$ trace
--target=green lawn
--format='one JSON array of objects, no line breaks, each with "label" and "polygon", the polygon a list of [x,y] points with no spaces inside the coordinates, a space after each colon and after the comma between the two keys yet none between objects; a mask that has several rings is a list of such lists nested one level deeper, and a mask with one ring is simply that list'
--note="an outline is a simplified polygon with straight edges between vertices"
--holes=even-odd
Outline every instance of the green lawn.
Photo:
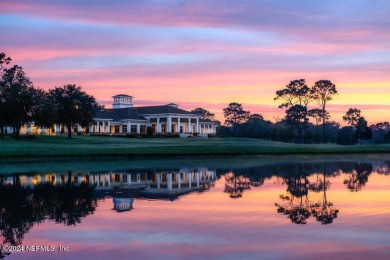
[{"label": "green lawn", "polygon": [[270,154],[336,154],[359,153],[390,153],[390,144],[372,144],[349,146],[343,146],[331,144],[292,144],[252,139],[230,138],[211,138],[207,139],[195,138],[188,139],[170,138],[132,138],[110,137],[82,136],[75,136],[70,140],[63,136],[38,136],[34,139],[25,139],[15,140],[10,137],[0,138],[0,159],[6,160],[13,159],[45,158],[46,159],[56,158],[99,157],[122,157],[169,156],[210,155],[242,155],[257,154],[261,155]]}]

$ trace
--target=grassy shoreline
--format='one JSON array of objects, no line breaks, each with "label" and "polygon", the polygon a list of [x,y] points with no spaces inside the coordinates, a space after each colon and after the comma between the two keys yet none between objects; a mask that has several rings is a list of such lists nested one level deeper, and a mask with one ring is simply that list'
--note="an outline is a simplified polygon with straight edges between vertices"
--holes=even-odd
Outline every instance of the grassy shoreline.
[{"label": "grassy shoreline", "polygon": [[64,136],[38,136],[35,138],[24,138],[17,140],[7,137],[0,139],[0,161],[28,161],[62,159],[89,158],[144,158],[208,156],[261,155],[296,155],[357,154],[377,154],[390,153],[390,144],[370,144],[350,146],[345,146],[330,144],[294,144],[259,140],[255,139],[227,138],[216,138],[204,139],[196,138],[190,139],[168,138],[155,138],[151,139],[145,138],[129,138],[109,137],[87,136],[74,136],[74,138],[69,140]]}]

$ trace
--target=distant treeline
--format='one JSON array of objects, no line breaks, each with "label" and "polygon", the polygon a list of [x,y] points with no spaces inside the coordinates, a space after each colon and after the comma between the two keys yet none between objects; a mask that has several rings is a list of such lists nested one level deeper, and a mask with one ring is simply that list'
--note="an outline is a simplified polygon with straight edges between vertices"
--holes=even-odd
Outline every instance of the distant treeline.
[{"label": "distant treeline", "polygon": [[[281,119],[277,118],[275,123],[265,120],[260,114],[252,114],[248,111],[244,110],[241,104],[235,102],[231,103],[224,109],[225,125],[217,128],[217,135],[223,137],[240,137],[266,139],[277,141],[301,143],[336,143],[346,145],[356,144],[358,142],[363,145],[363,140],[368,140],[372,139],[373,142],[390,142],[390,126],[388,122],[379,123],[369,126],[365,118],[361,114],[361,110],[354,108],[350,108],[342,118],[350,126],[340,127],[339,123],[329,120],[331,116],[326,108],[327,103],[331,101],[334,95],[338,94],[336,87],[330,80],[322,80],[315,82],[311,88],[307,86],[304,79],[292,80],[284,89],[276,91],[276,95],[275,100],[284,100],[278,108],[285,109],[285,117]],[[319,107],[310,109],[307,107],[313,102],[317,103]],[[314,120],[315,124],[309,122],[310,117]]]}]

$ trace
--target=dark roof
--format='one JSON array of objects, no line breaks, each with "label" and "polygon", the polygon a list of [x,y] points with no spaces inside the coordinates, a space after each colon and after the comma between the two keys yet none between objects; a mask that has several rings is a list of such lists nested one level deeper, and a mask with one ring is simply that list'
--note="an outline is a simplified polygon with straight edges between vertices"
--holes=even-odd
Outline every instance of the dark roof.
[{"label": "dark roof", "polygon": [[109,109],[99,110],[94,113],[94,118],[107,119],[112,119],[116,121],[125,119],[142,120],[147,120],[141,115],[152,114],[177,114],[196,115],[194,114],[182,109],[168,105],[161,106],[155,106],[135,107],[127,108],[113,109]]},{"label": "dark roof", "polygon": [[153,106],[137,107],[138,110],[140,115],[147,114],[170,114],[168,113],[181,114],[194,115],[194,114],[182,109],[168,105],[163,105],[161,106]]},{"label": "dark roof", "polygon": [[109,109],[101,110],[97,111],[94,115],[94,118],[105,119],[111,119],[117,121],[124,119],[143,120],[148,120],[143,117],[139,115],[137,110],[133,108],[123,108],[119,109]]}]

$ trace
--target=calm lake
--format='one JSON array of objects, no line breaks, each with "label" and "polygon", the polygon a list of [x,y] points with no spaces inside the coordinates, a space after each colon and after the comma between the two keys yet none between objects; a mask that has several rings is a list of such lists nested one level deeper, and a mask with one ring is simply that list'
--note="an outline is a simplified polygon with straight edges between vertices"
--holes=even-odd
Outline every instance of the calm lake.
[{"label": "calm lake", "polygon": [[161,159],[118,161],[75,161],[2,165],[0,169],[0,200],[1,258],[12,259],[50,258],[59,259],[116,259],[120,258],[147,259],[268,259],[337,258],[348,259],[355,258],[390,259],[390,155],[349,155],[345,156],[311,157],[298,156],[272,157],[263,156],[253,157]]}]

